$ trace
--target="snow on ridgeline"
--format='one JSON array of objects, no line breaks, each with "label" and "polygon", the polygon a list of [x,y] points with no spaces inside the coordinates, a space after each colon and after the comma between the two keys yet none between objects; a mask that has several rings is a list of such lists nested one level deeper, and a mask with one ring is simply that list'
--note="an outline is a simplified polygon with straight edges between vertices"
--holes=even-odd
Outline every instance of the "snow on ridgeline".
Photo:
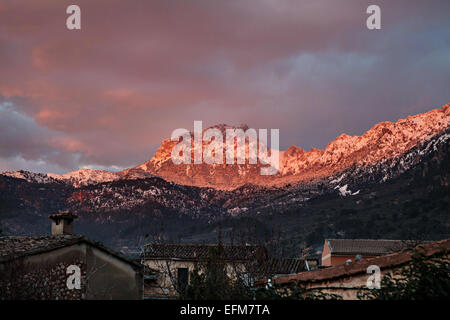
[{"label": "snow on ridgeline", "polygon": [[124,180],[131,180],[154,177],[156,176],[142,170],[136,170],[132,171],[126,170],[119,172],[112,172],[104,170],[90,169],[82,169],[64,174],[58,174],[50,173],[46,174],[40,173],[35,173],[23,170],[10,172],[4,172],[0,173],[2,175],[25,180],[31,183],[63,183],[79,187],[101,183],[115,181],[123,179]]},{"label": "snow on ridgeline", "polygon": [[[322,150],[313,148],[309,151],[293,146],[287,149],[280,158],[280,169],[282,175],[301,175],[307,173],[314,176],[321,170],[324,176],[335,174],[353,165],[368,166],[400,156],[415,146],[450,128],[450,104],[446,104],[441,108],[431,110],[425,113],[415,115],[393,122],[385,121],[377,124],[360,136],[350,136],[346,134],[342,134],[329,144]],[[338,183],[341,181],[333,181],[330,183]]]},{"label": "snow on ridgeline", "polygon": [[[77,187],[122,179],[131,180],[157,176],[168,181],[184,185],[208,186],[221,189],[233,188],[248,183],[260,185],[283,185],[316,179],[329,178],[327,183],[343,196],[355,194],[348,189],[354,189],[358,182],[377,180],[383,182],[407,170],[427,154],[437,150],[440,145],[448,141],[450,133],[450,103],[440,108],[393,122],[380,122],[360,136],[341,135],[331,142],[322,150],[313,148],[309,151],[293,146],[280,153],[280,175],[269,180],[248,170],[249,166],[227,167],[219,170],[215,167],[193,172],[194,166],[187,165],[183,171],[171,165],[170,161],[172,148],[178,143],[168,139],[164,140],[154,157],[141,165],[118,172],[88,169],[83,169],[62,175],[33,173],[26,171],[4,172],[3,175],[26,180],[35,183],[67,183]],[[214,127],[222,131],[230,126],[219,125]]]},{"label": "snow on ridgeline", "polygon": [[34,183],[58,183],[62,182],[46,174],[39,173],[35,173],[28,171],[20,170],[18,171],[6,171],[1,173],[1,176],[2,175],[14,178],[26,180],[27,182]]},{"label": "snow on ridgeline", "polygon": [[87,169],[82,169],[61,175],[51,173],[47,174],[49,177],[71,184],[75,187],[83,186],[105,182],[115,181],[121,178],[118,173],[103,170]]},{"label": "snow on ridgeline", "polygon": [[83,169],[61,175],[50,173],[49,174],[37,173],[22,170],[10,172],[1,172],[2,175],[25,180],[31,183],[46,183],[44,184],[53,183],[64,183],[73,185],[75,187],[85,186],[87,185],[113,181],[121,179],[121,177],[118,173],[101,170],[87,169]]}]

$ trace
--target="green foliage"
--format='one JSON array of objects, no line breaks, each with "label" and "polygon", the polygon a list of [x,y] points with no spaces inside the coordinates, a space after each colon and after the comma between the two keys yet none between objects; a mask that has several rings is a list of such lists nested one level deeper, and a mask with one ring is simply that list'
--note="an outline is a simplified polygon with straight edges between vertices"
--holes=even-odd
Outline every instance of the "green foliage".
[{"label": "green foliage", "polygon": [[425,300],[446,299],[450,299],[450,278],[449,274],[450,266],[450,260],[445,252],[443,257],[435,258],[427,257],[421,253],[416,252],[411,262],[400,270],[399,274],[394,277],[390,274],[385,275],[381,282],[381,288],[368,291],[359,290],[358,295],[359,299],[370,300],[374,299],[381,300]]}]

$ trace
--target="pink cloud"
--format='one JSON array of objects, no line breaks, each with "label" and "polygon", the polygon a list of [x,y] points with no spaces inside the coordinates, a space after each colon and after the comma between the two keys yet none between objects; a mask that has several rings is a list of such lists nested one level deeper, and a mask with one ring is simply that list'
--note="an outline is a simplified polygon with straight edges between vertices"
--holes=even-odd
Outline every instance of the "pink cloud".
[{"label": "pink cloud", "polygon": [[[67,160],[67,169],[83,164],[130,166],[150,158],[161,140],[168,137],[173,129],[180,127],[191,128],[193,120],[200,119],[211,125],[225,122],[238,125],[245,122],[254,127],[276,127],[281,129],[282,144],[321,147],[343,131],[358,134],[378,120],[394,120],[398,117],[425,110],[427,103],[435,107],[448,102],[448,69],[444,62],[450,46],[443,40],[447,35],[449,1],[436,1],[431,4],[421,1],[378,1],[383,8],[385,28],[379,33],[369,33],[364,27],[365,9],[370,1],[346,0],[336,6],[333,1],[137,1],[96,1],[80,0],[76,2],[82,9],[82,30],[72,32],[65,29],[66,3],[55,0],[34,1],[6,0],[0,6],[0,95],[16,102],[17,112],[36,121],[37,125],[61,137],[66,142],[50,146],[68,153],[79,153],[80,160]],[[425,65],[413,68],[416,60],[425,61],[429,52],[440,52],[433,72]]]}]

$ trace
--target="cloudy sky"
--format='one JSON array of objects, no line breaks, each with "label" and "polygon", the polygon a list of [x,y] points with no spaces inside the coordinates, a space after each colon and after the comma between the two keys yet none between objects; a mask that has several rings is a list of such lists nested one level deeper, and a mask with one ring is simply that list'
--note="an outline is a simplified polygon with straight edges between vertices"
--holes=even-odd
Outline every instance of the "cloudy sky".
[{"label": "cloudy sky", "polygon": [[[152,1],[80,0],[0,0],[0,171],[21,169],[61,173],[84,167],[116,170],[142,163],[152,156],[162,140],[177,128],[193,129],[193,120],[203,120],[205,125],[224,123],[232,125],[246,124],[254,128],[279,128],[281,148],[286,148],[293,144],[308,149],[312,146],[322,148],[341,133],[359,135],[380,121],[391,121],[442,106],[450,101],[450,1],[381,0],[327,0],[216,0],[156,0]],[[366,28],[366,9],[369,4],[379,4],[382,12],[382,29],[374,32]],[[66,9],[71,3],[81,6],[82,31],[66,30]]]}]

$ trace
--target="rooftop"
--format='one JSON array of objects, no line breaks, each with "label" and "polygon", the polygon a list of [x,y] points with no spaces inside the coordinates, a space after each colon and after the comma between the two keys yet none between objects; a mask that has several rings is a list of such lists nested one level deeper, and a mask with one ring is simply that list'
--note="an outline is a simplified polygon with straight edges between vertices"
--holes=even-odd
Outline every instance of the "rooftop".
[{"label": "rooftop", "polygon": [[362,239],[325,239],[325,241],[328,245],[332,254],[342,254],[346,255],[350,254],[375,255],[381,255],[398,251],[414,246],[415,242],[404,240],[384,240]]},{"label": "rooftop", "polygon": [[[169,259],[192,260],[204,260],[208,258],[211,249],[218,246],[215,244],[168,244],[154,243],[145,245],[145,259]],[[256,259],[260,257],[264,257],[267,255],[263,246],[257,245],[238,245],[222,244],[224,260],[249,260]]]},{"label": "rooftop", "polygon": [[41,252],[48,251],[74,244],[80,241],[83,237],[82,236],[66,235],[61,236],[14,236],[0,237],[0,261],[6,261],[18,257],[36,254]]},{"label": "rooftop", "polygon": [[65,218],[74,219],[78,218],[78,216],[69,211],[61,211],[63,212],[59,212],[49,215],[50,220],[51,219],[60,218]]},{"label": "rooftop", "polygon": [[271,258],[262,263],[259,270],[259,277],[271,277],[278,274],[283,274],[283,275],[299,273],[299,272],[306,271],[305,259],[301,259],[275,258]]},{"label": "rooftop", "polygon": [[[323,269],[295,274],[296,275],[283,276],[275,278],[274,282],[278,284],[288,283],[294,281],[310,282],[327,281],[336,278],[346,277],[358,274],[365,273],[369,265],[376,265],[380,267],[380,269],[384,269],[405,264],[412,260],[415,250],[413,249],[405,249],[405,250],[381,256],[352,263],[340,265]],[[449,251],[450,247],[450,238],[435,242],[418,245],[415,249],[427,256],[431,256],[441,254]]]},{"label": "rooftop", "polygon": [[86,243],[97,248],[126,262],[132,264],[136,267],[141,268],[140,264],[133,261],[109,248],[104,246],[102,243],[93,241],[79,235],[53,235],[51,236],[12,236],[0,237],[0,263],[23,257],[42,253],[77,244],[82,243]]}]

